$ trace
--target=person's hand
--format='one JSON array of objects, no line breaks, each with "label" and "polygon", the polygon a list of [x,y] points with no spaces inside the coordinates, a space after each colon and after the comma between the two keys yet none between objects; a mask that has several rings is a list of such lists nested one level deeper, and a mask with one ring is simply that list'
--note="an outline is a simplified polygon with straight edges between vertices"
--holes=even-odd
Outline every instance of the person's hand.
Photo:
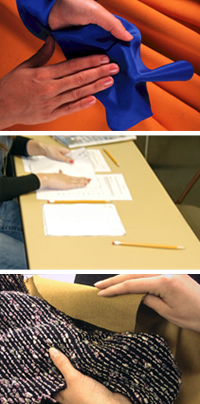
[{"label": "person's hand", "polygon": [[73,163],[74,161],[69,156],[65,155],[71,151],[66,147],[59,145],[53,145],[46,143],[37,141],[32,139],[27,142],[27,151],[30,157],[31,156],[37,156],[41,155],[50,158],[54,160],[62,161],[68,163]]},{"label": "person's hand", "polygon": [[89,377],[84,375],[75,369],[65,355],[54,348],[50,348],[49,352],[52,360],[55,365],[60,371],[63,375],[67,384],[67,388],[54,395],[54,398],[61,404],[120,404],[130,404],[130,401],[124,396],[120,394],[113,393],[100,383]]},{"label": "person's hand", "polygon": [[32,57],[20,65],[10,72],[0,80],[0,129],[4,129],[15,124],[21,123],[30,125],[52,121],[62,116],[70,114],[95,104],[96,99],[92,94],[103,90],[111,86],[115,82],[111,76],[119,72],[119,67],[114,63],[109,63],[109,58],[105,55],[95,55],[74,59],[53,65],[45,65],[51,57],[54,51],[54,47],[55,43],[53,37],[49,36],[46,41],[44,46]]},{"label": "person's hand", "polygon": [[101,290],[98,294],[106,297],[131,293],[135,294],[140,293],[146,293],[143,303],[152,308],[169,321],[183,328],[185,328],[200,332],[200,285],[187,275],[119,275],[101,282],[98,282],[94,285]]},{"label": "person's hand", "polygon": [[37,173],[36,176],[38,177],[40,184],[40,188],[47,187],[54,189],[65,190],[85,187],[91,180],[91,179],[83,177],[75,177],[64,174],[63,174],[61,170],[59,173]]},{"label": "person's hand", "polygon": [[132,36],[124,27],[121,22],[103,7],[99,4],[93,0],[56,0],[49,14],[48,23],[51,29],[54,30],[61,29],[69,26],[76,25],[87,25],[91,23],[99,26],[110,32],[114,36],[119,39],[124,41],[128,41],[132,40]]}]

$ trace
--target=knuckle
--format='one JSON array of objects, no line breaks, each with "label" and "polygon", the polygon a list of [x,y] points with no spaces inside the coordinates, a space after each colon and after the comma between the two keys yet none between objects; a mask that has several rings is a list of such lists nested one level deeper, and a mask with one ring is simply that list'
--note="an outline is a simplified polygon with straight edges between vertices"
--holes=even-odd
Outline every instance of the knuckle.
[{"label": "knuckle", "polygon": [[75,82],[78,86],[82,86],[85,82],[85,76],[83,72],[79,72],[75,77]]},{"label": "knuckle", "polygon": [[44,68],[40,67],[42,68],[35,69],[34,76],[35,81],[39,82],[48,80],[50,77],[50,72],[48,68]]},{"label": "knuckle", "polygon": [[68,60],[68,65],[69,71],[71,74],[79,70],[80,68],[80,64],[78,60],[79,59],[73,59],[69,61]]},{"label": "knuckle", "polygon": [[176,288],[177,284],[177,279],[171,275],[167,276],[163,275],[161,279],[162,281],[162,285],[167,288]]},{"label": "knuckle", "polygon": [[123,286],[124,292],[128,294],[129,293],[131,293],[131,281],[129,280],[127,280],[123,282]]},{"label": "knuckle", "polygon": [[79,89],[74,89],[71,93],[72,100],[75,100],[73,101],[80,99],[81,98],[80,91]]}]

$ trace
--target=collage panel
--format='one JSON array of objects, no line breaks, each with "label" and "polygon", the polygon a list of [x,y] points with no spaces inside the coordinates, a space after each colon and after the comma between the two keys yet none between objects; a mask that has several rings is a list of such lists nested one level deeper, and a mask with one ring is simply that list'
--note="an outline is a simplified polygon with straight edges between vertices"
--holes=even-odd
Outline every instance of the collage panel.
[{"label": "collage panel", "polygon": [[41,274],[0,274],[1,319],[0,324],[1,345],[0,390],[2,403],[40,403],[45,404],[54,403],[89,404],[98,403],[115,404],[142,403],[185,404],[189,402],[195,404],[199,403],[199,373],[200,275],[192,274],[120,274],[116,275],[100,273],[74,274],[61,273],[56,275],[48,272]]},{"label": "collage panel", "polygon": [[2,60],[0,67],[1,87],[1,104],[0,129],[19,131],[133,131],[200,131],[199,104],[199,2],[195,0],[184,0],[184,7],[180,7],[178,0],[161,4],[156,0],[114,0],[87,1],[59,0],[9,0],[0,0],[0,34],[2,38],[0,49]]},{"label": "collage panel", "polygon": [[103,270],[200,270],[200,248],[199,243],[200,231],[199,210],[200,212],[199,163],[200,136],[137,136],[133,135],[89,136],[79,135],[61,136],[57,135],[1,135],[1,174],[0,180],[1,192],[0,270],[10,269],[94,271]]},{"label": "collage panel", "polygon": [[200,177],[199,157],[200,153],[199,3],[194,0],[160,2],[156,0],[27,0],[0,0],[0,222],[0,404],[199,404],[200,346]]}]

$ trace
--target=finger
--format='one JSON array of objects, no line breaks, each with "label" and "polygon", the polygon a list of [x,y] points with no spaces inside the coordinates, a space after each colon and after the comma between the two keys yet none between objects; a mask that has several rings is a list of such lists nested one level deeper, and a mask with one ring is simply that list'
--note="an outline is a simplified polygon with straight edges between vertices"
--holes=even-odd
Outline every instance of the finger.
[{"label": "finger", "polygon": [[54,120],[63,116],[71,114],[90,107],[94,105],[96,102],[97,101],[95,97],[94,96],[90,96],[83,99],[73,103],[68,103],[61,106],[53,111],[49,120]]},{"label": "finger", "polygon": [[80,88],[86,85],[91,83],[95,83],[98,80],[105,78],[105,79],[110,76],[119,73],[119,66],[113,63],[104,66],[93,68],[95,69],[83,70],[75,74],[64,77],[56,82],[56,95],[61,94],[72,89]]},{"label": "finger", "polygon": [[56,64],[48,66],[47,67],[51,72],[51,77],[55,79],[61,78],[66,76],[67,75],[72,75],[80,71],[81,71],[97,67],[103,65],[108,64],[110,61],[109,57],[105,55],[91,55],[93,56],[88,56],[76,58],[69,60]]},{"label": "finger", "polygon": [[72,176],[68,177],[67,182],[70,184],[79,185],[80,183],[80,185],[84,184],[82,185],[88,184],[91,180],[91,179],[83,177],[70,177]]},{"label": "finger", "polygon": [[72,164],[73,162],[74,164],[74,160],[71,158],[61,154],[59,156],[59,160],[64,162]]},{"label": "finger", "polygon": [[55,42],[53,37],[52,36],[48,36],[46,40],[44,45],[40,48],[38,52],[29,59],[21,64],[21,67],[24,68],[35,68],[43,66],[49,61],[54,52],[55,46]]},{"label": "finger", "polygon": [[96,6],[92,13],[91,14],[91,21],[89,22],[96,24],[100,26],[111,33],[112,35],[121,40],[126,41],[130,41],[134,38],[133,37],[125,28],[122,24],[121,21],[101,6],[100,4],[96,3],[95,6]]},{"label": "finger", "polygon": [[104,90],[110,87],[114,84],[114,80],[111,76],[98,80],[91,84],[87,85],[83,87],[76,88],[61,95],[57,96],[54,100],[53,104],[54,108],[57,108],[67,103],[75,102],[86,97]]},{"label": "finger", "polygon": [[139,274],[134,274],[136,275],[131,274],[127,274],[125,275],[119,275],[109,278],[105,280],[100,281],[96,283],[95,282],[95,287],[100,288],[98,289],[103,289],[111,286],[116,285],[130,279],[136,279],[148,277],[154,277],[158,275],[154,274],[156,275],[149,275],[143,274],[145,275]]},{"label": "finger", "polygon": [[79,373],[72,365],[68,358],[62,353],[56,349],[54,348],[50,348],[49,351],[50,356],[54,364],[60,371],[64,377],[66,382],[67,383],[68,383],[68,379],[72,378],[72,377],[77,375],[77,373]]},{"label": "finger", "polygon": [[100,291],[97,295],[107,297],[118,295],[129,294],[144,294],[149,293],[153,294],[158,295],[160,294],[160,290],[159,286],[160,276],[156,276],[154,277],[145,278],[139,279],[133,279],[127,280],[119,284],[114,285]]},{"label": "finger", "polygon": [[161,298],[154,295],[147,294],[144,298],[143,301],[143,303],[154,310],[163,317],[169,320],[171,320],[172,319],[171,314],[172,311],[173,313],[173,309],[170,309],[170,308]]},{"label": "finger", "polygon": [[54,153],[52,158],[55,160],[62,161],[68,163],[74,163],[74,160],[70,157],[69,157],[63,153],[66,153],[69,151],[66,152],[66,150],[63,150],[63,152],[59,150],[56,150],[55,153]]}]

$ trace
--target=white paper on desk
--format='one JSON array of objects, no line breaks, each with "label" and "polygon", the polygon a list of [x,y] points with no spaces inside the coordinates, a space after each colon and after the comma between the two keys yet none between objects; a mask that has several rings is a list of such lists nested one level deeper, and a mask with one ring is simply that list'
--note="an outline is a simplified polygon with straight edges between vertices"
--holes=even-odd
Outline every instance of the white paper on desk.
[{"label": "white paper on desk", "polygon": [[[74,160],[74,163],[70,164],[60,161],[55,160],[42,156],[37,156],[25,158],[23,157],[24,168],[26,172],[31,172],[36,174],[39,173],[58,173],[60,169],[65,174],[70,176],[83,177],[91,178],[93,183],[96,179],[94,170],[91,161],[85,148],[78,148],[80,149],[73,150],[68,153],[67,152],[67,156]],[[91,183],[87,185],[91,186]]]},{"label": "white paper on desk", "polygon": [[104,158],[100,150],[96,149],[91,149],[87,150],[88,155],[91,161],[93,168],[96,173],[99,172],[110,172],[111,170]]},{"label": "white paper on desk", "polygon": [[70,190],[53,190],[45,188],[46,189],[40,189],[36,191],[37,199],[42,200],[79,200],[105,200],[109,201],[120,200],[132,200],[132,197],[126,184],[124,178],[122,174],[97,174],[96,179],[98,184],[97,188],[94,183],[89,187],[88,185],[83,188],[74,189]]},{"label": "white paper on desk", "polygon": [[126,234],[124,227],[120,219],[115,206],[112,204],[76,204],[68,205],[63,204],[57,205],[45,204],[43,207],[43,212],[44,234],[50,236],[117,236]]}]

